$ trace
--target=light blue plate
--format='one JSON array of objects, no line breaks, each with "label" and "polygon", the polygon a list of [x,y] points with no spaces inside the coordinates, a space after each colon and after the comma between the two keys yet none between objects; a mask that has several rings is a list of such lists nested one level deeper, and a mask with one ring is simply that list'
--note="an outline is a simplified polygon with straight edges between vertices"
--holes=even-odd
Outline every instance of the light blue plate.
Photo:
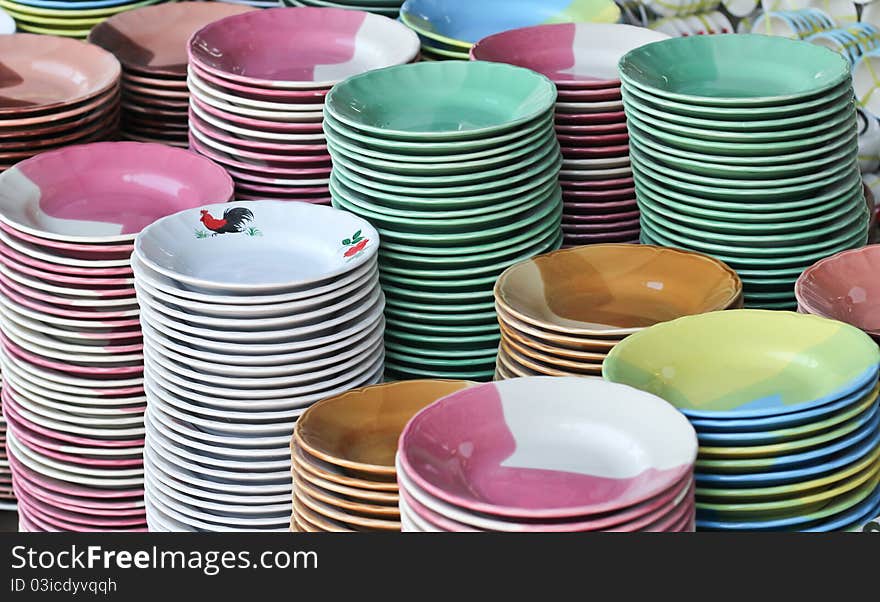
[{"label": "light blue plate", "polygon": [[[860,437],[855,441],[849,440],[847,445],[842,446],[834,452],[837,456],[820,464],[803,468],[770,472],[742,474],[709,474],[699,473],[695,474],[696,482],[700,485],[708,485],[728,487],[773,486],[812,479],[837,470],[858,461],[875,450],[880,442],[880,432],[876,431],[879,420],[875,420],[871,426],[874,430],[872,437],[870,427],[857,433]],[[806,454],[796,454],[789,457],[810,455],[811,451]],[[856,438],[852,435],[849,439]]]},{"label": "light blue plate", "polygon": [[18,4],[42,8],[68,10],[83,10],[114,7],[134,3],[139,0],[85,0],[81,1],[77,0],[73,1],[55,0],[14,0]]},{"label": "light blue plate", "polygon": [[868,498],[848,511],[842,513],[832,518],[826,522],[821,522],[808,528],[800,529],[805,532],[827,532],[841,530],[847,530],[854,527],[859,527],[865,523],[877,517],[880,512],[880,486]]}]

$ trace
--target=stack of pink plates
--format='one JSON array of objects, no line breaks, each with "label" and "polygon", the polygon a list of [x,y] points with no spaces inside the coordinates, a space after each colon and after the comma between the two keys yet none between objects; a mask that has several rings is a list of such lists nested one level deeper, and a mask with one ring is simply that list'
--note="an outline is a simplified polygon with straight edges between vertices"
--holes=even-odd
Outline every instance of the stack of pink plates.
[{"label": "stack of pink plates", "polygon": [[417,413],[404,429],[399,442],[397,464],[402,530],[412,532],[437,531],[467,532],[480,531],[694,531],[694,467],[698,444],[695,432],[685,417],[660,398],[627,386],[579,377],[528,377],[481,385],[454,392]]},{"label": "stack of pink plates", "polygon": [[638,242],[640,227],[629,155],[629,140],[617,72],[617,61],[631,49],[669,37],[665,34],[629,25],[578,23],[543,25],[512,30],[487,37],[476,44],[470,52],[473,59],[508,63],[532,69],[550,78],[557,85],[556,132],[565,158],[560,175],[564,201],[563,227],[566,246],[615,242]]},{"label": "stack of pink plates", "polygon": [[122,65],[122,136],[127,139],[146,142],[159,142],[175,146],[187,147],[189,93],[186,84],[187,44],[193,33],[210,23],[228,16],[256,10],[250,7],[220,2],[185,2],[149,6],[117,14],[98,25],[90,32],[88,40],[114,54]]},{"label": "stack of pink plates", "polygon": [[111,54],[99,48],[73,39],[27,34],[0,35],[0,59],[2,63],[0,88],[0,172],[33,155],[67,145],[111,138],[118,127],[120,64]]},{"label": "stack of pink plates", "polygon": [[329,182],[331,163],[322,129],[324,97],[333,84],[349,76],[384,67],[411,62],[419,52],[418,36],[401,24],[386,17],[355,10],[323,8],[277,8],[228,17],[207,26],[196,33],[189,43],[190,148],[222,164],[235,179],[237,199],[293,200],[329,204]]},{"label": "stack of pink plates", "polygon": [[15,504],[12,483],[12,475],[6,450],[6,423],[0,411],[0,510],[10,510],[14,508]]},{"label": "stack of pink plates", "polygon": [[23,528],[33,531],[143,530],[146,526],[143,493],[144,396],[142,341],[130,259],[135,234],[155,219],[182,208],[232,196],[232,180],[218,166],[190,152],[161,145],[121,142],[73,146],[42,154],[22,162],[0,175],[0,361],[3,371],[2,405],[8,428],[5,441]]}]

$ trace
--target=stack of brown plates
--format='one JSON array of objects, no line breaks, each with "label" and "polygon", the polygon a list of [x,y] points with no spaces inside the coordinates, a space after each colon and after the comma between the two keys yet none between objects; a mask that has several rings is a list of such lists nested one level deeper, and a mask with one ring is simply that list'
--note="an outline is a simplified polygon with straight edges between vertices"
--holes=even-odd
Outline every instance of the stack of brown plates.
[{"label": "stack of brown plates", "polygon": [[389,383],[351,390],[340,395],[328,398],[312,406],[299,418],[292,438],[293,512],[290,531],[313,532],[400,531],[401,527],[395,455],[400,434],[409,420],[422,409],[436,400],[474,384],[466,381],[442,380],[414,380]]},{"label": "stack of brown plates", "polygon": [[181,147],[187,146],[189,92],[186,85],[187,43],[192,34],[208,24],[228,16],[256,10],[251,7],[219,2],[187,2],[150,6],[118,14],[95,27],[89,35],[89,41],[113,53],[122,64],[122,136],[127,139],[148,142],[158,142]]},{"label": "stack of brown plates", "polygon": [[614,346],[627,336],[654,324],[688,315],[742,307],[742,284],[736,273],[722,262],[701,254],[647,245],[619,244],[601,244],[577,247],[545,254],[512,266],[499,277],[495,289],[496,308],[501,329],[501,340],[495,373],[496,380],[537,375],[564,376],[601,376],[604,359]]},{"label": "stack of brown plates", "polygon": [[63,146],[113,138],[118,125],[120,64],[112,55],[103,50],[80,41],[60,37],[26,34],[0,35],[0,59],[2,63],[2,89],[0,93],[0,172],[33,155]]}]

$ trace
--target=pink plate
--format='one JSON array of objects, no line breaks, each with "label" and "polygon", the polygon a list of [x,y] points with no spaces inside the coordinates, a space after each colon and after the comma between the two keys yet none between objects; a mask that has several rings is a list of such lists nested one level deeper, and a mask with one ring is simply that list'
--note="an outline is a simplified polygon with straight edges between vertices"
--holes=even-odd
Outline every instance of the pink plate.
[{"label": "pink plate", "polygon": [[575,225],[580,223],[597,225],[604,224],[611,226],[620,222],[627,222],[638,218],[639,214],[639,210],[626,210],[630,208],[624,208],[624,210],[610,210],[606,212],[599,212],[587,213],[564,204],[563,224]]},{"label": "pink plate", "polygon": [[143,373],[143,365],[113,367],[83,366],[51,360],[25,350],[8,340],[4,335],[0,334],[0,342],[5,353],[11,353],[23,361],[32,363],[39,366],[71,374],[91,376],[113,376],[139,374]]},{"label": "pink plate", "polygon": [[166,215],[205,204],[232,199],[233,181],[219,166],[193,153],[163,145],[131,142],[105,142],[67,147],[45,153],[24,161],[0,175],[0,219],[14,228],[36,236],[70,242],[127,242],[146,225]]},{"label": "pink plate", "polygon": [[283,88],[317,88],[326,87],[354,75],[375,69],[408,63],[418,55],[420,46],[417,35],[402,24],[388,18],[356,10],[321,8],[278,8],[231,16],[208,25],[192,36],[188,49],[190,62],[219,77],[247,85]]},{"label": "pink plate", "polygon": [[15,269],[25,275],[65,286],[83,287],[85,288],[105,286],[112,287],[131,287],[134,277],[128,278],[119,277],[115,278],[94,278],[86,276],[73,276],[51,273],[37,267],[32,267],[4,255],[0,247],[0,263],[9,268]]},{"label": "pink plate", "polygon": [[666,402],[649,393],[599,380],[570,377],[527,377],[479,385],[452,394],[423,409],[408,423],[400,437],[398,457],[403,473],[428,494],[469,511],[525,519],[565,518],[603,513],[623,509],[658,495],[692,473],[697,451],[696,434],[686,419]]},{"label": "pink plate", "polygon": [[263,185],[263,184],[247,182],[239,182],[235,189],[245,194],[257,196],[263,194],[275,197],[274,195],[292,195],[301,196],[305,198],[328,198],[329,190],[329,186],[301,187],[287,187],[273,186],[270,184]]},{"label": "pink plate", "polygon": [[331,169],[330,165],[319,167],[309,167],[303,168],[291,167],[290,163],[270,161],[259,161],[247,162],[213,149],[200,141],[191,133],[189,140],[192,149],[221,164],[230,168],[248,171],[259,177],[268,177],[278,179],[297,179],[329,177]]},{"label": "pink plate", "polygon": [[585,125],[567,125],[558,123],[554,126],[561,143],[565,136],[588,136],[627,133],[626,121],[620,122],[604,123]]},{"label": "pink plate", "polygon": [[593,125],[598,124],[621,123],[625,122],[625,113],[621,111],[598,113],[575,113],[557,112],[555,115],[555,121],[557,125]]},{"label": "pink plate", "polygon": [[192,97],[190,102],[200,110],[216,118],[240,127],[252,130],[272,132],[282,134],[323,134],[323,127],[321,121],[309,122],[281,122],[264,120],[231,113],[206,104],[196,97]]},{"label": "pink plate", "polygon": [[29,496],[19,498],[19,510],[25,512],[33,520],[40,520],[45,524],[64,531],[79,532],[90,532],[121,528],[127,531],[135,529],[144,531],[146,522],[145,515],[130,517],[121,517],[111,518],[103,518],[85,515],[56,508]]},{"label": "pink plate", "polygon": [[635,187],[624,187],[626,188],[600,190],[580,189],[573,189],[563,190],[563,200],[574,202],[589,202],[600,203],[609,202],[614,200],[623,199],[635,201]]},{"label": "pink plate", "polygon": [[60,263],[48,262],[25,255],[5,244],[0,241],[0,253],[15,262],[13,265],[26,265],[41,270],[67,275],[81,276],[88,277],[94,276],[98,277],[113,276],[130,276],[132,273],[130,267],[99,268],[81,267],[71,266]]},{"label": "pink plate", "polygon": [[17,474],[15,478],[15,488],[30,499],[34,499],[69,512],[78,512],[85,515],[97,516],[142,517],[144,513],[143,506],[139,507],[120,508],[98,503],[87,498],[69,498],[52,493],[40,488]]},{"label": "pink plate", "polygon": [[189,116],[192,128],[196,129],[215,140],[222,142],[223,144],[255,152],[296,156],[303,155],[324,155],[329,157],[326,144],[305,144],[273,143],[268,141],[248,139],[231,135],[209,124],[200,118],[191,111]]},{"label": "pink plate", "polygon": [[639,224],[639,213],[637,210],[623,213],[602,216],[569,214],[563,216],[562,228],[566,232],[581,233],[610,232],[614,231],[631,229]]},{"label": "pink plate", "polygon": [[[293,169],[312,168],[325,165],[329,166],[331,158],[326,149],[314,154],[287,153],[283,154],[274,154],[262,151],[243,150],[232,146],[228,146],[208,135],[198,127],[193,127],[190,132],[189,140],[197,140],[199,144],[214,151],[229,156],[246,164],[264,165],[281,169]],[[297,145],[290,145],[298,150]]]},{"label": "pink plate", "polygon": [[560,182],[564,192],[575,190],[588,190],[590,191],[614,189],[633,186],[634,182],[633,177],[626,177],[624,178],[618,178],[602,180],[593,180],[569,179],[561,178]]},{"label": "pink plate", "polygon": [[611,146],[617,144],[629,143],[629,134],[625,131],[611,134],[587,135],[561,135],[557,134],[557,138],[562,146],[570,147],[587,146]]},{"label": "pink plate", "polygon": [[12,236],[28,243],[50,248],[62,253],[67,253],[69,257],[80,258],[112,259],[118,256],[128,257],[134,249],[133,244],[107,245],[68,243],[36,236],[17,230],[4,222],[0,221],[0,229],[6,232]]},{"label": "pink plate", "polygon": [[619,242],[620,243],[637,243],[640,232],[640,228],[630,230],[610,233],[589,234],[566,232],[565,237],[566,243],[571,244],[591,244]]},{"label": "pink plate", "polygon": [[629,144],[612,146],[587,146],[575,147],[563,146],[561,150],[564,158],[569,159],[592,158],[617,157],[629,153]]},{"label": "pink plate", "polygon": [[194,62],[189,67],[200,79],[222,89],[223,91],[250,99],[273,102],[287,102],[308,104],[322,102],[331,87],[296,90],[287,90],[275,88],[269,88],[245,85],[219,77],[209,72]]},{"label": "pink plate", "polygon": [[20,295],[9,288],[0,279],[0,292],[13,302],[34,311],[69,319],[84,320],[95,320],[95,328],[114,328],[136,326],[140,323],[136,315],[129,317],[130,311],[83,311],[63,308],[40,301],[35,301],[27,296]]},{"label": "pink plate", "polygon": [[90,467],[105,467],[118,468],[142,466],[143,462],[142,457],[132,458],[103,458],[87,457],[82,454],[71,454],[55,450],[40,443],[36,437],[23,436],[22,431],[17,430],[13,430],[13,433],[20,442],[36,452],[45,456],[66,464],[76,465]]},{"label": "pink plate", "polygon": [[622,97],[620,87],[610,87],[606,88],[581,90],[570,90],[564,89],[558,90],[557,100],[564,103],[571,102],[593,102],[615,100],[620,100]]}]

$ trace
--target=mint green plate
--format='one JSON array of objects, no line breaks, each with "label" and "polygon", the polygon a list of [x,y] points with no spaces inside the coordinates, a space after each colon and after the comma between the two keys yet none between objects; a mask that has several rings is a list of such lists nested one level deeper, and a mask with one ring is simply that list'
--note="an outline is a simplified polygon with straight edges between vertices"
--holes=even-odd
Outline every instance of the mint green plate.
[{"label": "mint green plate", "polygon": [[662,97],[688,104],[716,106],[773,106],[801,102],[827,94],[850,77],[850,64],[841,55],[826,48],[780,37],[746,34],[698,36],[674,38],[645,45],[629,52],[619,61],[619,73],[623,82]]},{"label": "mint green plate", "polygon": [[468,292],[483,296],[480,302],[488,302],[485,296],[493,287],[497,277],[493,275],[484,277],[465,278],[447,281],[429,278],[414,278],[407,276],[399,276],[391,274],[380,274],[380,280],[383,284],[387,283],[402,288],[408,288],[413,291],[420,290],[440,292],[450,291],[467,293]]},{"label": "mint green plate", "polygon": [[776,189],[796,186],[800,183],[807,184],[813,181],[826,179],[841,170],[841,166],[852,165],[856,162],[858,153],[857,147],[850,149],[838,160],[817,168],[808,173],[789,177],[778,177],[767,179],[757,179],[695,174],[690,171],[682,170],[662,164],[656,152],[641,146],[639,142],[632,140],[630,147],[630,156],[637,156],[637,161],[654,170],[666,172],[671,176],[684,181],[706,186],[735,189],[759,189],[768,190],[768,197],[771,191]]},{"label": "mint green plate", "polygon": [[449,210],[436,208],[431,204],[422,205],[416,201],[408,202],[403,208],[398,204],[390,205],[381,201],[377,202],[372,196],[365,194],[347,186],[340,181],[337,174],[331,173],[330,184],[331,193],[335,193],[349,203],[362,209],[366,212],[373,212],[387,217],[414,218],[421,218],[427,215],[436,219],[450,219],[479,218],[487,215],[505,211],[519,207],[531,205],[550,194],[557,186],[556,182],[550,180],[539,189],[517,197],[486,205],[470,208]]},{"label": "mint green plate", "polygon": [[802,270],[816,261],[840,251],[864,245],[867,240],[867,218],[861,228],[846,232],[831,240],[826,240],[816,244],[797,247],[784,247],[767,249],[711,244],[676,235],[671,235],[667,232],[658,235],[656,227],[649,218],[643,218],[641,225],[642,230],[647,232],[651,239],[665,246],[669,246],[698,251],[711,255],[727,263],[741,275],[750,276],[757,274],[743,274],[740,268],[755,269],[760,267],[777,268],[782,267],[793,268],[798,267]]},{"label": "mint green plate", "polygon": [[[423,345],[418,347],[415,347],[394,341],[389,338],[385,342],[386,349],[401,354],[411,356],[433,358],[449,358],[449,350],[445,349],[435,349],[430,346]],[[469,358],[479,362],[486,360],[494,359],[497,355],[497,341],[493,346],[486,348],[470,348],[463,346],[456,351],[456,357]]]},{"label": "mint green plate", "polygon": [[441,173],[401,174],[391,170],[372,169],[379,166],[369,159],[356,160],[339,153],[329,140],[327,146],[335,167],[343,166],[352,172],[379,183],[419,187],[454,186],[466,186],[498,181],[504,178],[538,166],[544,167],[559,154],[559,145],[552,131],[530,154],[518,157],[500,165],[457,174]]},{"label": "mint green plate", "polygon": [[738,220],[729,219],[719,220],[700,218],[684,214],[664,204],[643,191],[637,190],[637,195],[640,199],[639,208],[663,224],[662,219],[668,220],[671,225],[679,224],[685,228],[691,227],[706,233],[733,234],[793,234],[805,231],[818,233],[823,227],[838,223],[858,209],[859,205],[865,206],[861,194],[855,194],[839,203],[832,209],[812,218],[802,219],[792,219],[775,222],[764,222],[756,220],[755,216],[747,215]]},{"label": "mint green plate", "polygon": [[760,200],[775,201],[792,200],[800,198],[805,200],[814,194],[828,187],[838,186],[854,173],[858,173],[858,166],[856,161],[840,165],[828,175],[818,180],[775,188],[737,189],[726,187],[698,184],[692,181],[685,181],[676,177],[668,176],[661,171],[663,168],[647,159],[631,148],[631,166],[636,178],[647,176],[664,186],[676,189],[681,192],[697,194],[701,196],[718,200],[736,201],[753,201]]},{"label": "mint green plate", "polygon": [[[359,131],[337,121],[330,115],[325,112],[323,123],[324,130],[337,139],[341,138],[350,144],[354,144],[381,152],[412,155],[411,161],[434,160],[436,155],[447,155],[469,158],[471,154],[477,153],[494,154],[501,148],[514,144],[531,137],[554,123],[554,114],[551,110],[511,132],[477,140],[467,140],[447,142],[408,141],[386,140],[374,137],[367,133]],[[456,160],[451,157],[445,161]]]},{"label": "mint green plate", "polygon": [[665,147],[633,134],[630,138],[630,145],[650,156],[654,160],[669,166],[677,171],[718,178],[731,178],[743,180],[753,180],[800,177],[826,168],[830,165],[856,157],[858,153],[857,137],[855,136],[838,144],[836,150],[822,154],[811,160],[801,160],[789,164],[757,165],[727,164],[724,157],[694,153],[688,153],[692,158],[686,158],[676,154],[667,153]]},{"label": "mint green plate", "polygon": [[428,63],[413,63],[380,69],[354,76],[335,85],[326,96],[324,111],[338,121],[381,138],[414,141],[437,141],[472,140],[509,132],[551,110],[556,103],[556,87],[549,79],[530,70],[505,64],[476,61],[447,61]]},{"label": "mint green plate", "polygon": [[558,169],[552,166],[533,178],[508,189],[490,193],[450,198],[446,197],[432,198],[419,195],[410,196],[391,193],[371,188],[349,179],[339,169],[332,172],[330,177],[346,187],[372,199],[374,203],[398,209],[413,210],[420,207],[430,211],[450,211],[483,208],[520,199],[526,196],[541,194],[558,186]]},{"label": "mint green plate", "polygon": [[642,121],[657,128],[684,136],[713,141],[740,142],[744,143],[791,140],[807,138],[824,133],[828,130],[853,118],[855,113],[855,103],[853,98],[848,98],[831,109],[809,115],[777,120],[769,120],[729,122],[677,116],[653,109],[623,94],[625,110]]},{"label": "mint green plate", "polygon": [[849,139],[856,131],[856,121],[845,123],[823,134],[806,139],[776,142],[754,143],[740,143],[702,140],[676,134],[653,127],[634,116],[628,116],[627,123],[630,132],[650,135],[676,148],[701,153],[747,157],[762,157],[793,154],[818,149],[826,152],[830,146],[842,139]]},{"label": "mint green plate", "polygon": [[846,181],[839,185],[815,195],[810,196],[809,203],[802,199],[769,203],[762,201],[748,203],[741,201],[720,201],[678,192],[660,185],[647,178],[639,178],[635,185],[648,191],[654,196],[660,195],[663,200],[670,199],[689,206],[693,207],[721,212],[736,211],[755,213],[757,219],[762,219],[762,215],[791,211],[799,211],[833,202],[838,202],[843,198],[849,197],[856,191],[862,191],[862,180],[859,173],[854,172]]},{"label": "mint green plate", "polygon": [[430,312],[417,312],[386,306],[385,311],[386,316],[393,319],[415,321],[421,324],[430,325],[437,325],[443,327],[450,325],[472,325],[497,324],[497,317],[494,310],[490,312],[462,313],[451,314]]},{"label": "mint green plate", "polygon": [[482,325],[441,325],[443,326],[430,325],[415,321],[392,318],[387,318],[386,323],[386,330],[395,332],[396,333],[402,330],[410,332],[432,336],[465,336],[469,337],[482,336],[489,336],[499,332],[499,327],[497,321],[493,323]]},{"label": "mint green plate", "polygon": [[398,300],[411,299],[421,302],[428,301],[438,304],[444,304],[453,305],[457,304],[468,305],[494,303],[494,297],[492,291],[482,287],[476,291],[422,290],[417,287],[412,287],[405,283],[400,285],[386,279],[382,283],[382,287],[388,296],[392,296]]},{"label": "mint green plate", "polygon": [[458,52],[430,45],[424,42],[421,45],[421,53],[436,60],[446,60],[450,59],[457,60],[470,60],[470,55],[466,52]]},{"label": "mint green plate", "polygon": [[333,205],[363,217],[378,228],[382,228],[421,234],[447,234],[467,232],[473,232],[479,229],[491,229],[517,219],[524,213],[535,209],[547,201],[548,197],[556,195],[561,199],[561,190],[547,195],[526,200],[519,205],[495,212],[460,218],[434,218],[432,212],[423,212],[421,218],[403,217],[382,213],[365,208],[363,205],[350,201],[348,197],[338,190],[331,179],[330,189]]},{"label": "mint green plate", "polygon": [[427,335],[411,332],[404,330],[396,329],[394,330],[386,330],[386,339],[393,342],[401,342],[405,344],[415,344],[431,350],[448,349],[453,350],[462,349],[472,353],[479,349],[484,350],[492,349],[497,350],[500,339],[500,333],[473,336],[451,333],[445,336],[441,335]]},{"label": "mint green plate", "polygon": [[445,162],[443,156],[431,157],[431,163],[409,161],[406,155],[385,154],[389,159],[376,157],[376,153],[365,154],[359,152],[356,148],[344,143],[338,143],[335,135],[327,134],[327,145],[330,150],[343,158],[394,174],[422,176],[431,175],[457,175],[492,169],[511,163],[536,152],[551,139],[555,140],[555,130],[551,125],[537,133],[527,144],[517,143],[518,147],[486,157],[467,161],[457,159],[452,162]]},{"label": "mint green plate", "polygon": [[622,88],[631,96],[667,112],[685,116],[694,116],[705,119],[735,121],[745,121],[773,119],[780,119],[799,116],[822,110],[837,103],[842,97],[853,98],[852,84],[849,80],[845,80],[826,94],[806,101],[772,106],[755,107],[719,106],[698,105],[679,102],[652,94],[640,88],[624,84]]},{"label": "mint green plate", "polygon": [[470,371],[463,368],[460,370],[450,370],[432,369],[421,367],[415,367],[406,364],[389,361],[385,362],[386,375],[396,378],[411,379],[426,378],[457,379],[470,380],[480,382],[487,382],[493,379],[494,373],[494,369],[485,371]]},{"label": "mint green plate", "polygon": [[473,358],[462,358],[448,357],[444,359],[438,358],[429,358],[422,356],[413,356],[406,354],[394,352],[386,353],[386,364],[388,360],[400,367],[409,366],[422,369],[431,369],[435,368],[444,369],[455,369],[481,373],[494,369],[495,358],[488,359],[476,360]]},{"label": "mint green plate", "polygon": [[386,294],[386,307],[392,307],[399,311],[406,311],[420,313],[441,313],[445,314],[456,313],[486,313],[490,312],[495,316],[495,307],[494,302],[490,302],[470,304],[448,304],[426,303],[411,301],[404,299],[400,299]]},{"label": "mint green plate", "polygon": [[490,183],[484,183],[454,186],[421,186],[404,186],[378,182],[371,178],[362,176],[341,162],[335,161],[333,170],[349,181],[360,184],[370,190],[392,194],[422,197],[459,197],[492,192],[504,192],[510,189],[541,177],[548,171],[557,173],[562,164],[562,155],[557,147],[530,167],[512,175],[498,179]]}]

